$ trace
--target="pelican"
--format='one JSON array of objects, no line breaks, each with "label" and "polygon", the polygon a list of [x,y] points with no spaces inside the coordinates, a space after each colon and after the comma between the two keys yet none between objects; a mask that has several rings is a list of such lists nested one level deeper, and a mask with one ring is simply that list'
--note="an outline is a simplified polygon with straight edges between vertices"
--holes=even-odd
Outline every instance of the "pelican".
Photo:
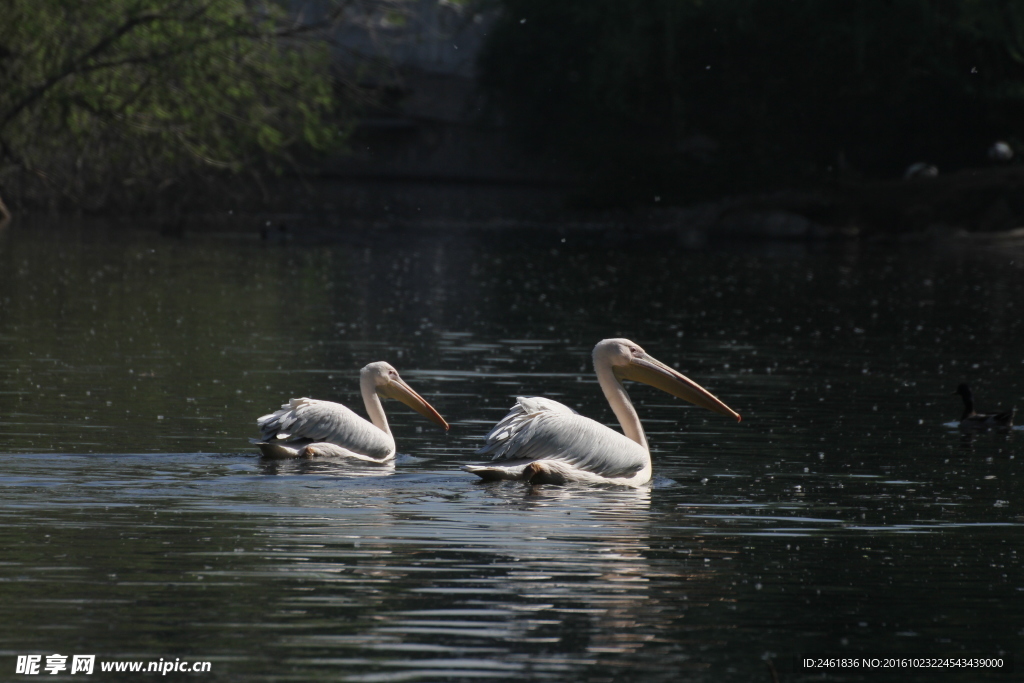
[{"label": "pelican", "polygon": [[369,422],[339,403],[307,398],[293,398],[278,411],[260,417],[257,421],[263,441],[253,441],[267,458],[286,458],[324,456],[344,456],[366,461],[385,462],[395,458],[396,446],[380,400],[381,396],[399,400],[448,431],[449,425],[437,411],[402,380],[395,368],[384,361],[367,364],[360,372],[360,387]]},{"label": "pelican", "polygon": [[964,411],[960,419],[959,427],[966,430],[995,428],[1002,429],[1012,427],[1016,408],[1006,412],[990,414],[979,414],[975,412],[973,394],[968,384],[962,382],[954,393],[960,395],[964,403]]},{"label": "pelican", "polygon": [[510,412],[491,430],[478,454],[491,454],[499,464],[467,465],[462,468],[487,480],[523,480],[534,484],[578,482],[639,486],[651,481],[652,462],[647,441],[638,417],[621,380],[643,382],[694,404],[738,420],[742,417],[699,385],[646,353],[640,346],[629,340],[619,338],[600,341],[593,350],[593,362],[598,381],[625,434],[617,432],[553,400],[536,397],[519,397]]}]

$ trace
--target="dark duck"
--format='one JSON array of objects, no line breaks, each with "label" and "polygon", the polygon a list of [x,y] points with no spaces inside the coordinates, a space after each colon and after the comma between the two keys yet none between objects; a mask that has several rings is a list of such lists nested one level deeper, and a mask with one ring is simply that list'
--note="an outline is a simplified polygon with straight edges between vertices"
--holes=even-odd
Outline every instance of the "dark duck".
[{"label": "dark duck", "polygon": [[1016,408],[1006,412],[987,414],[980,414],[975,411],[973,395],[971,389],[966,383],[961,383],[954,393],[960,395],[964,403],[964,411],[960,419],[960,428],[968,429],[1008,428],[1012,426]]}]

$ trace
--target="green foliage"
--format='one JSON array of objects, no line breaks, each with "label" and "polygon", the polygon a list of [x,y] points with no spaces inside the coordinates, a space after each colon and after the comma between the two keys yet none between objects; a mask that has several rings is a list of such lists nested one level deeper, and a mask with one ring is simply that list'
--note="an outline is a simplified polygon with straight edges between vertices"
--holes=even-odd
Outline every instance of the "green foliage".
[{"label": "green foliage", "polygon": [[291,23],[282,5],[242,0],[6,0],[0,46],[0,180],[10,202],[15,194],[62,194],[82,206],[101,206],[108,200],[173,186],[186,177],[209,176],[212,169],[264,172],[281,169],[297,150],[327,150],[343,143],[349,126],[339,107],[329,71],[330,57],[326,42],[307,40],[311,27]]},{"label": "green foliage", "polygon": [[484,84],[525,138],[544,150],[557,150],[592,170],[602,196],[688,199],[707,193],[823,179],[844,160],[864,173],[891,177],[913,161],[930,161],[946,168],[984,162],[986,147],[1000,137],[1024,142],[1024,4],[1013,0],[856,0],[845,2],[792,0],[501,0],[504,15],[492,32],[481,62]]}]

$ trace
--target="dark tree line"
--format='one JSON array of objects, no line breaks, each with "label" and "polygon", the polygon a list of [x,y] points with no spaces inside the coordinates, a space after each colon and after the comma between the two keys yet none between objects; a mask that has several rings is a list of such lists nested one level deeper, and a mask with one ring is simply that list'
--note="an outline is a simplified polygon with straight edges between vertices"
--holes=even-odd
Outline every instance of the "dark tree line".
[{"label": "dark tree line", "polygon": [[[481,81],[501,117],[539,154],[573,163],[589,181],[589,202],[683,201],[765,187],[821,182],[839,177],[897,177],[912,162],[925,161],[946,170],[985,163],[985,150],[999,138],[1024,153],[1024,3],[1013,0],[479,0],[501,7],[480,60]],[[323,152],[341,152],[370,95],[358,85],[373,64],[342,62],[331,39],[339,26],[411,11],[413,0],[106,0],[5,0],[0,42],[0,198],[15,206],[46,203],[90,209],[187,203],[191,195],[221,192],[226,177],[245,176],[257,186]]]}]

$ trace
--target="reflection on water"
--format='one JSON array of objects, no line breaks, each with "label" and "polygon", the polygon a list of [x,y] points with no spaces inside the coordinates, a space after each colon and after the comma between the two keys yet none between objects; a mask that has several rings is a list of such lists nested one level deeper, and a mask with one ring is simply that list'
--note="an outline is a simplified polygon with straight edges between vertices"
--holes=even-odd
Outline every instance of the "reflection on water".
[{"label": "reflection on water", "polygon": [[[640,241],[570,230],[544,236],[500,231],[372,237],[316,247],[267,247],[237,235],[171,240],[74,226],[41,228],[0,233],[0,521],[0,593],[8,615],[0,634],[0,671],[20,653],[98,654],[101,659],[199,658],[213,662],[212,680],[641,680],[770,681],[769,659],[785,681],[814,679],[791,668],[792,656],[817,653],[1015,655],[1024,637],[1020,431],[964,435],[948,425],[962,410],[954,386],[970,380],[988,407],[1010,407],[1023,396],[1022,253],[832,247],[688,252],[661,238],[650,250]],[[653,449],[656,482],[640,489],[485,484],[459,470],[519,394],[545,395],[613,424],[589,364],[594,342],[621,334],[698,381],[745,416],[739,425],[640,385],[630,389]],[[334,460],[264,461],[247,444],[264,409],[291,395],[338,400],[362,413],[357,370],[371,360],[389,360],[453,425],[447,436],[404,409],[388,411],[400,453],[394,467]],[[969,680],[917,671],[898,680]]]}]

